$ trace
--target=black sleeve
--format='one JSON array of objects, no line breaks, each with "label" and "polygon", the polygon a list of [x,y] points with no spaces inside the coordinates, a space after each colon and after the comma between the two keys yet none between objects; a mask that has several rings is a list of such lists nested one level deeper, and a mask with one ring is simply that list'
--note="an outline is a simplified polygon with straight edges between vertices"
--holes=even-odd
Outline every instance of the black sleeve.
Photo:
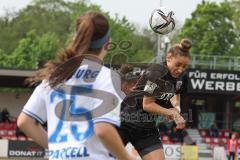
[{"label": "black sleeve", "polygon": [[187,92],[187,74],[185,74],[181,76],[176,82],[176,92],[174,93],[179,94],[183,94]]},{"label": "black sleeve", "polygon": [[150,66],[143,74],[139,80],[136,85],[136,90],[140,91],[144,94],[143,95],[151,97],[156,97],[160,96],[163,92],[166,92],[166,81],[162,79],[168,72],[168,70],[164,66],[157,64]]}]

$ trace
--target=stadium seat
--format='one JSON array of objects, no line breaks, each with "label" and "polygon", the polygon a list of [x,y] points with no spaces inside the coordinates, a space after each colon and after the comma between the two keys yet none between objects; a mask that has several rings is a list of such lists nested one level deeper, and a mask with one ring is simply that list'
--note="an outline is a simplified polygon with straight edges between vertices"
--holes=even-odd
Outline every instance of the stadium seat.
[{"label": "stadium seat", "polygon": [[12,136],[8,139],[13,140],[17,140],[17,137],[16,136]]},{"label": "stadium seat", "polygon": [[7,136],[8,126],[8,124],[6,123],[1,123],[0,136],[4,138]]},{"label": "stadium seat", "polygon": [[161,140],[163,144],[170,144],[171,143],[170,140],[169,136],[165,135],[163,135],[162,137],[161,135]]},{"label": "stadium seat", "polygon": [[220,129],[219,132],[219,137],[223,137],[223,133]]},{"label": "stadium seat", "polygon": [[0,123],[0,130],[2,130],[4,125],[4,123]]},{"label": "stadium seat", "polygon": [[221,138],[222,141],[226,144],[228,140],[227,138]]},{"label": "stadium seat", "polygon": [[22,141],[28,140],[27,139],[27,138],[23,136],[20,136],[16,139]]},{"label": "stadium seat", "polygon": [[17,124],[15,123],[11,123],[10,128],[12,130],[16,130],[17,126]]},{"label": "stadium seat", "polygon": [[163,141],[169,141],[171,139],[167,136],[165,134],[162,138]]},{"label": "stadium seat", "polygon": [[213,143],[209,143],[208,145],[210,149],[214,149],[215,146],[218,146],[218,144],[216,144],[212,142]]},{"label": "stadium seat", "polygon": [[208,135],[208,134],[207,130],[203,129],[199,130],[201,137],[207,137]]},{"label": "stadium seat", "polygon": [[15,136],[16,135],[16,131],[14,130],[8,130],[7,133],[8,136]]},{"label": "stadium seat", "polygon": [[213,141],[212,140],[210,137],[205,137],[204,141],[209,144]]},{"label": "stadium seat", "polygon": [[163,144],[170,144],[172,142],[170,141],[162,141]]},{"label": "stadium seat", "polygon": [[3,137],[7,135],[7,131],[5,130],[0,130],[0,137]]},{"label": "stadium seat", "polygon": [[231,132],[228,130],[223,130],[223,137],[228,138],[229,138]]},{"label": "stadium seat", "polygon": [[219,140],[220,142],[219,138],[212,138],[213,140],[211,141],[215,144],[219,144]]}]

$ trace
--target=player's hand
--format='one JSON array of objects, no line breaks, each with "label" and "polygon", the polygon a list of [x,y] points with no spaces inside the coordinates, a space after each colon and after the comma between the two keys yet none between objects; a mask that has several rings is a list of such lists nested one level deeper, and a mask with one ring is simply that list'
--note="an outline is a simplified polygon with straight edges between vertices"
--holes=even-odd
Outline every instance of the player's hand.
[{"label": "player's hand", "polygon": [[184,129],[186,124],[186,122],[183,117],[179,114],[179,116],[174,119],[175,122],[177,126],[176,125],[176,129]]},{"label": "player's hand", "polygon": [[179,113],[177,111],[172,108],[170,108],[169,110],[168,108],[168,113],[166,117],[170,120],[175,120],[173,119],[179,115]]},{"label": "player's hand", "polygon": [[[170,108],[168,109],[173,111],[172,114],[170,111],[170,115],[167,115],[166,118],[167,121],[173,121],[174,120],[174,116],[177,116],[178,110],[174,108]],[[177,112],[176,114],[174,111],[176,111]]]},{"label": "player's hand", "polygon": [[174,109],[169,109],[169,115],[166,117],[168,118],[175,121],[175,122],[177,126],[176,127],[177,129],[181,129],[185,128],[186,121],[184,119],[180,114],[180,113],[173,108]]},{"label": "player's hand", "polygon": [[175,108],[170,108],[168,109],[173,110],[179,113],[180,114],[179,110]]}]

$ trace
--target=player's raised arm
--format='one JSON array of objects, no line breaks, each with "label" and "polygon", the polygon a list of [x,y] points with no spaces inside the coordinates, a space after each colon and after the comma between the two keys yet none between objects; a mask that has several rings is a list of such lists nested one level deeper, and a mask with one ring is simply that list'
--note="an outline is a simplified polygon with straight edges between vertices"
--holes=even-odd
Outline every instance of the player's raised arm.
[{"label": "player's raised arm", "polygon": [[[122,121],[120,129],[120,134],[123,138],[124,142],[127,141],[132,143],[137,150],[141,157],[145,160],[164,160],[164,153],[162,144],[159,138],[159,133],[156,127],[156,121],[159,115],[164,116],[175,121],[177,129],[183,129],[186,123],[184,119],[181,115],[178,107],[180,104],[180,100],[179,91],[181,90],[183,81],[182,82],[181,77],[184,73],[186,69],[190,59],[189,50],[192,44],[189,39],[183,39],[180,44],[174,44],[166,54],[165,61],[161,64],[154,64],[147,68],[141,76],[137,83],[135,88],[133,92],[131,92],[127,102],[130,100],[131,103],[126,103],[132,105],[126,105],[123,110],[122,117]],[[130,138],[133,136],[139,138]],[[128,136],[125,134],[131,134]]]}]

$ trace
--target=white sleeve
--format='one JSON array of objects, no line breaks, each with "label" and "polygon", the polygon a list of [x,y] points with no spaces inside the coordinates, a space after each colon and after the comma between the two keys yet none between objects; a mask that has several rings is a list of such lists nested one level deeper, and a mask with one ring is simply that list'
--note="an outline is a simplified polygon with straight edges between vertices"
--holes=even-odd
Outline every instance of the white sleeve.
[{"label": "white sleeve", "polygon": [[22,111],[24,113],[38,121],[39,123],[44,124],[47,120],[46,104],[42,94],[44,94],[43,90],[44,88],[43,84],[40,84],[34,91],[28,101],[25,105]]},{"label": "white sleeve", "polygon": [[[122,102],[125,95],[124,94],[121,90],[121,83],[120,76],[116,73],[113,70],[112,72],[111,79],[110,76],[107,84],[105,80],[105,88],[104,86],[103,90],[113,94],[117,96],[118,100],[118,105],[111,111],[110,112],[103,115],[99,117],[94,119],[94,123],[101,122],[103,122],[110,123],[116,126],[120,126],[120,114],[121,102]],[[114,79],[113,77],[114,75]],[[114,84],[113,82],[114,80]]]},{"label": "white sleeve", "polygon": [[96,123],[103,122],[112,124],[119,127],[120,125],[120,105],[118,105],[115,109],[110,112],[103,115],[99,117],[94,119],[94,123]]}]

